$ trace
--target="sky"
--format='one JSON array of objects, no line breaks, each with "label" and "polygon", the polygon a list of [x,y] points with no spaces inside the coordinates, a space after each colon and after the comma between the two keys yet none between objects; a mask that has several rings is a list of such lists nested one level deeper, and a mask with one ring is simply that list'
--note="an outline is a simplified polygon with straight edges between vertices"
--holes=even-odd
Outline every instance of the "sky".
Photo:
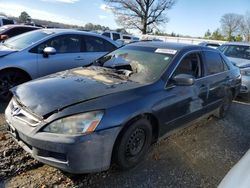
[{"label": "sky", "polygon": [[[0,0],[0,12],[6,13],[8,15],[19,16],[22,11],[26,11],[32,18],[54,21],[69,24],[75,24],[84,26],[87,23],[99,24],[110,27],[112,29],[122,27],[115,22],[115,17],[105,4],[103,0]],[[163,32],[169,33],[173,32],[177,34],[187,35],[195,37],[204,36],[204,34],[209,28],[211,32],[220,27],[220,19],[224,14],[229,13],[246,14],[247,11],[250,11],[250,0],[178,0],[174,6],[168,13],[169,22],[163,26],[160,27]]]}]

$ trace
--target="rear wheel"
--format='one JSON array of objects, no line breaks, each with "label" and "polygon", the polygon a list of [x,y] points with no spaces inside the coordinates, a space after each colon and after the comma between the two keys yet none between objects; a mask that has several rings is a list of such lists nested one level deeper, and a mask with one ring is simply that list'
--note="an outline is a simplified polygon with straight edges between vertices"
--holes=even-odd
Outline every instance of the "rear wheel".
[{"label": "rear wheel", "polygon": [[224,97],[222,105],[219,107],[215,115],[219,118],[224,118],[228,113],[230,109],[232,103],[233,95],[232,97],[232,92],[230,91],[228,91],[225,97]]},{"label": "rear wheel", "polygon": [[150,146],[152,138],[152,128],[150,122],[146,119],[139,119],[133,123],[129,125],[129,126],[123,133],[120,139],[116,145],[115,151],[114,156],[115,154],[115,160],[121,169],[128,169],[133,167],[141,161],[147,152]]},{"label": "rear wheel", "polygon": [[12,70],[7,70],[9,71],[4,71],[0,73],[0,100],[7,102],[11,99],[12,95],[12,93],[10,91],[11,88],[23,83],[29,80],[28,76],[27,76],[21,72],[16,71]]}]

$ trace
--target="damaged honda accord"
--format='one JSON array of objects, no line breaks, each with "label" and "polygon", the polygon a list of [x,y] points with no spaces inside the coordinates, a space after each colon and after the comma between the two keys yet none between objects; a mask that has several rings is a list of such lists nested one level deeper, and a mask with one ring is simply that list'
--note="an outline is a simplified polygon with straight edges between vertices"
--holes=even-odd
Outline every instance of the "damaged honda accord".
[{"label": "damaged honda accord", "polygon": [[8,129],[18,143],[37,160],[71,173],[86,173],[107,170],[115,162],[121,169],[128,169],[133,167],[142,160],[151,145],[163,137],[192,121],[202,116],[215,114],[219,117],[224,117],[229,109],[233,98],[239,93],[241,78],[239,69],[231,64],[227,58],[217,50],[206,47],[174,43],[154,42],[137,42],[120,48],[106,55],[94,62],[91,66],[78,68],[54,74],[25,83],[12,89],[13,97],[5,112]]}]

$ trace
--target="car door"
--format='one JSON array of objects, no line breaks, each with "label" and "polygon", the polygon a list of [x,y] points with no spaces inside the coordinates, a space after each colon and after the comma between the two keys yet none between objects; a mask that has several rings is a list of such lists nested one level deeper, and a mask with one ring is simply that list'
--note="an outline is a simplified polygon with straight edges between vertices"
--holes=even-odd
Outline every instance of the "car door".
[{"label": "car door", "polygon": [[[163,134],[184,124],[198,117],[204,113],[204,110],[207,104],[208,94],[208,84],[204,76],[204,64],[202,54],[198,51],[194,51],[196,52],[191,52],[183,56],[180,62],[177,67],[173,72],[171,77],[167,84],[166,89],[166,98],[163,102],[162,106],[166,106],[162,110],[161,118],[162,116],[162,122],[164,122],[164,126],[162,126],[161,133]],[[189,86],[185,86],[177,85],[173,82],[175,76],[179,75],[181,74],[192,75],[195,80],[194,84]]]},{"label": "car door", "polygon": [[208,98],[209,110],[212,110],[216,108],[221,104],[222,100],[226,94],[228,88],[232,79],[231,77],[230,79],[229,69],[225,63],[224,63],[222,58],[219,52],[206,50],[207,51],[203,51],[206,63],[206,73],[207,81],[209,85],[209,94]]},{"label": "car door", "polygon": [[116,45],[115,47],[113,44],[106,40],[102,38],[97,36],[85,35],[84,35],[82,39],[82,42],[83,50],[82,54],[84,61],[79,61],[79,66],[83,66],[91,63],[97,59],[110,52],[116,49]]},{"label": "car door", "polygon": [[[61,71],[77,67],[83,64],[84,60],[84,59],[83,55],[81,51],[82,45],[81,39],[82,41],[82,39],[80,35],[72,34],[64,34],[66,35],[62,35],[54,37],[39,45],[37,48],[38,53],[37,60],[39,76],[41,77],[42,76]],[[43,50],[47,47],[53,47],[56,51],[57,52],[53,55],[44,56]]]}]

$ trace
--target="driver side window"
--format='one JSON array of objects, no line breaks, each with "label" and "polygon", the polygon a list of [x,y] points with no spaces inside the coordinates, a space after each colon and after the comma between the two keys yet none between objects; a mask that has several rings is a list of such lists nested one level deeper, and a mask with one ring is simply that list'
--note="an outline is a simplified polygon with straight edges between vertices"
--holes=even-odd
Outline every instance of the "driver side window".
[{"label": "driver side window", "polygon": [[202,77],[203,73],[202,67],[201,56],[199,53],[191,53],[187,55],[182,59],[182,60],[175,71],[173,76],[175,76],[179,74],[185,74],[192,75],[195,79]]}]

